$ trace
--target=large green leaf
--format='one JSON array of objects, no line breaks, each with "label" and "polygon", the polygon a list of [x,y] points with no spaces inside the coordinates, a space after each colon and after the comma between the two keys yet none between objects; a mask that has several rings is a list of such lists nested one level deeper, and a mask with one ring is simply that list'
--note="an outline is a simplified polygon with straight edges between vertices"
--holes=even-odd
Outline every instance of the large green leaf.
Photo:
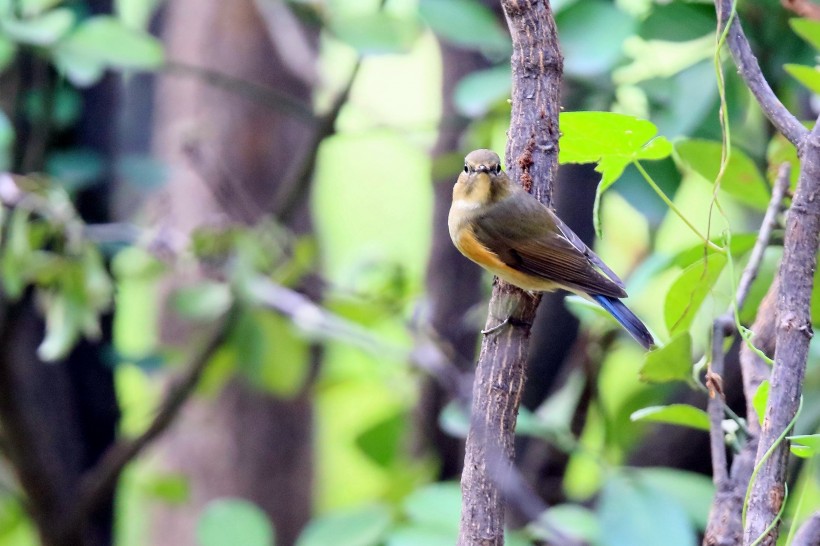
[{"label": "large green leaf", "polygon": [[820,50],[820,21],[808,19],[794,18],[789,20],[789,24],[795,32],[797,34],[817,50]]},{"label": "large green leaf", "polygon": [[665,492],[626,474],[614,474],[605,485],[599,500],[597,510],[602,531],[598,546],[626,546],[649,545],[680,546],[695,546],[697,542],[696,532],[683,508]]},{"label": "large green leaf", "polygon": [[330,545],[339,546],[375,546],[379,544],[387,531],[392,519],[390,510],[387,506],[375,504],[344,512],[336,512],[321,516],[310,521],[296,542],[296,546],[326,546]]},{"label": "large green leaf", "polygon": [[402,412],[398,412],[376,423],[360,434],[356,439],[356,444],[368,458],[378,465],[384,468],[390,468],[395,461],[400,446],[400,442],[407,427],[407,416]]},{"label": "large green leaf", "polygon": [[622,114],[607,112],[566,112],[560,114],[559,120],[561,132],[559,159],[560,163],[599,163],[595,170],[602,173],[601,187],[603,191],[616,181],[628,164],[635,160],[656,160],[668,157],[672,151],[672,144],[663,137],[657,137],[657,128],[649,121]]},{"label": "large green leaf", "polygon": [[686,404],[672,404],[664,406],[657,406],[647,407],[632,413],[630,417],[631,421],[642,421],[657,422],[685,426],[697,429],[708,431],[710,427],[708,414],[702,410],[693,406]]},{"label": "large green leaf", "polygon": [[[739,201],[761,210],[765,210],[769,200],[769,192],[767,183],[754,161],[738,148],[733,147],[728,164],[721,181],[721,189]],[[716,180],[720,169],[722,145],[720,142],[695,139],[687,139],[675,143],[675,155],[677,160],[713,184]]]},{"label": "large green leaf", "polygon": [[39,46],[48,46],[52,45],[62,38],[71,28],[75,20],[74,12],[67,8],[57,8],[38,16],[26,19],[14,19],[8,18],[0,19],[0,31],[15,42]]},{"label": "large green leaf", "polygon": [[667,293],[664,308],[665,323],[670,334],[674,334],[688,330],[707,295],[712,289],[727,261],[725,256],[720,254],[712,254],[706,258],[687,267],[674,282]]},{"label": "large green leaf", "polygon": [[407,52],[413,45],[420,34],[421,28],[417,19],[409,17],[401,17],[384,12],[365,14],[341,14],[331,18],[329,27],[332,33],[340,40],[346,43],[363,55],[386,54]]},{"label": "large green leaf", "polygon": [[784,64],[784,69],[788,73],[809,90],[816,94],[820,93],[820,71],[815,67],[790,63]]},{"label": "large green leaf", "polygon": [[510,38],[491,9],[476,0],[421,0],[419,6],[421,16],[437,35],[456,45],[491,53],[508,53],[511,49],[511,42]]},{"label": "large green leaf", "polygon": [[692,378],[691,335],[685,331],[679,334],[659,349],[648,352],[639,373],[641,380],[653,383],[660,383],[674,381],[686,381]]},{"label": "large green leaf", "polygon": [[567,8],[555,18],[561,38],[561,48],[565,58],[564,65],[565,74],[572,77],[591,78],[607,73],[622,57],[622,46],[625,39],[633,34],[637,22],[613,3],[600,0],[584,0]]},{"label": "large green leaf", "polygon": [[636,470],[642,481],[652,486],[657,490],[662,491],[680,505],[687,514],[692,524],[701,530],[705,529],[715,489],[713,482],[710,478],[701,474],[669,468],[656,467],[654,468],[642,468]]},{"label": "large green leaf", "polygon": [[453,99],[455,105],[459,112],[469,117],[480,117],[484,115],[497,103],[510,95],[511,89],[511,76],[509,64],[504,65],[485,70],[474,71],[459,81],[455,89]]},{"label": "large green leaf", "polygon": [[815,434],[813,435],[799,435],[786,437],[790,440],[790,448],[792,453],[797,456],[803,458],[810,458],[820,454],[820,434]]},{"label": "large green leaf", "polygon": [[441,482],[428,485],[416,490],[406,497],[403,503],[403,509],[409,519],[415,523],[447,531],[457,531],[461,507],[461,492],[458,482]]},{"label": "large green leaf", "polygon": [[75,85],[82,86],[90,85],[98,80],[106,68],[150,70],[160,67],[165,60],[161,42],[149,34],[127,27],[119,19],[109,16],[94,16],[84,21],[54,48],[54,60],[58,67],[65,71],[66,75]]},{"label": "large green leaf", "polygon": [[212,501],[208,504],[197,523],[196,532],[198,546],[233,546],[241,544],[243,546],[273,546],[275,541],[273,528],[266,514],[254,504],[246,500],[225,498]]}]

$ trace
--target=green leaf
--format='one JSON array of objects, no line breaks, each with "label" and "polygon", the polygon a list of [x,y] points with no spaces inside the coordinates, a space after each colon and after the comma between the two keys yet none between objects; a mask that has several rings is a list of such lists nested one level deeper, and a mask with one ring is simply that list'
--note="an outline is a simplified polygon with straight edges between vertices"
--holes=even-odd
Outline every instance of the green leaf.
[{"label": "green leaf", "polygon": [[62,0],[18,0],[18,3],[21,15],[26,18],[38,15],[62,2]]},{"label": "green leaf", "polygon": [[553,506],[543,513],[536,521],[529,524],[527,528],[534,537],[551,543],[553,542],[560,543],[561,537],[556,537],[552,530],[556,530],[590,544],[598,544],[601,530],[598,520],[594,512],[582,506],[575,504],[561,504]]},{"label": "green leaf", "polygon": [[227,284],[215,282],[203,282],[196,285],[182,287],[175,292],[173,296],[174,307],[179,314],[185,318],[207,322],[215,319],[225,313],[232,303],[233,297],[230,288]]},{"label": "green leaf", "polygon": [[[754,161],[740,149],[733,146],[728,164],[721,182],[721,190],[731,195],[740,202],[764,211],[768,207],[769,195],[768,185]],[[698,174],[712,184],[716,180],[720,167],[722,146],[720,142],[695,139],[687,139],[675,143],[675,157],[677,161]]]},{"label": "green leaf", "polygon": [[409,520],[416,524],[449,532],[457,532],[460,518],[461,504],[461,491],[458,482],[440,482],[428,485],[414,491],[405,498],[402,505],[403,509]]},{"label": "green leaf", "polygon": [[[687,249],[682,251],[673,257],[669,265],[685,268],[703,260],[705,256],[711,257],[716,251],[711,247],[704,247],[704,243],[699,243]],[[737,234],[732,234],[729,247],[734,261],[740,258],[753,248],[757,238],[757,233],[739,233]],[[711,241],[719,246],[723,246],[724,242],[722,237],[718,238],[713,238]]]},{"label": "green leaf", "polygon": [[790,163],[791,167],[790,172],[790,186],[793,191],[796,188],[800,172],[801,165],[794,145],[785,138],[782,134],[778,133],[770,140],[767,150],[768,179],[773,182],[776,178],[780,165],[785,162]]},{"label": "green leaf", "polygon": [[665,406],[655,406],[643,408],[632,413],[630,417],[631,421],[644,421],[665,423],[679,425],[702,430],[708,431],[710,427],[708,414],[702,410],[693,406],[686,404],[673,404]]},{"label": "green leaf", "polygon": [[458,532],[445,532],[438,529],[433,529],[417,526],[404,526],[391,530],[386,541],[386,546],[452,546],[457,540],[458,536]]},{"label": "green leaf", "polygon": [[668,330],[672,335],[689,329],[696,315],[707,295],[712,289],[727,261],[724,255],[712,254],[705,259],[693,264],[684,270],[674,282],[667,293],[664,309],[665,322]]},{"label": "green leaf", "polygon": [[595,170],[602,173],[601,192],[613,184],[620,176],[626,166],[635,160],[656,160],[668,157],[672,150],[672,144],[663,137],[656,137],[657,128],[649,121],[622,114],[606,112],[567,112],[560,114],[559,120],[561,131],[559,159],[560,163],[599,163]]},{"label": "green leaf", "polygon": [[816,456],[820,451],[820,434],[816,434],[812,435],[798,435],[786,437],[790,440],[791,444],[790,448],[793,454],[802,458],[810,458]]},{"label": "green leaf", "polygon": [[378,422],[361,433],[355,440],[357,446],[371,461],[384,468],[390,468],[395,461],[406,427],[407,417],[402,411]]},{"label": "green leaf", "polygon": [[296,546],[370,546],[377,545],[385,535],[392,521],[390,510],[386,505],[375,504],[347,511],[339,511],[315,518],[308,523],[296,542]]},{"label": "green leaf", "polygon": [[561,47],[564,57],[564,73],[569,76],[584,78],[590,78],[605,74],[622,58],[622,46],[625,39],[633,34],[636,26],[636,21],[625,12],[617,8],[615,4],[598,0],[585,0],[570,6],[555,18],[561,38]]},{"label": "green leaf", "polygon": [[687,381],[691,379],[692,373],[691,335],[685,331],[676,336],[661,348],[647,353],[639,374],[641,380],[652,383],[659,383],[675,381]]},{"label": "green leaf", "polygon": [[96,16],[85,20],[71,33],[54,48],[54,60],[58,67],[66,71],[66,76],[79,87],[89,85],[100,78],[105,68],[151,70],[160,67],[165,60],[161,42],[149,34],[128,27],[116,18],[109,16]]},{"label": "green leaf", "polygon": [[13,126],[4,112],[0,111],[0,171],[7,171],[11,165],[11,154],[15,136]]},{"label": "green leaf", "polygon": [[46,334],[37,351],[39,358],[46,362],[55,361],[65,357],[80,337],[81,329],[81,317],[73,307],[68,298],[63,294],[58,292],[42,297],[41,301],[45,302]]},{"label": "green leaf", "polygon": [[442,430],[451,436],[458,438],[466,438],[470,427],[469,417],[458,403],[454,402],[450,402],[442,409],[439,415],[438,423]]},{"label": "green leaf", "polygon": [[481,3],[474,0],[421,0],[419,7],[420,15],[437,35],[455,45],[478,50],[488,53],[507,54],[511,51],[511,42],[510,38],[491,9]]},{"label": "green leaf", "polygon": [[331,19],[329,28],[336,37],[352,47],[362,55],[368,55],[402,53],[409,51],[420,34],[421,28],[417,19],[406,17],[400,17],[389,13],[379,12],[368,14],[347,14],[337,16]]},{"label": "green leaf", "polygon": [[151,18],[163,0],[114,0],[115,11],[121,21],[128,27],[141,30],[147,30]]},{"label": "green leaf", "polygon": [[190,490],[188,478],[182,474],[156,473],[147,477],[143,485],[146,493],[151,497],[162,501],[169,504],[178,505],[186,503],[190,495]]},{"label": "green leaf", "polygon": [[625,52],[633,60],[630,64],[620,67],[613,71],[613,81],[617,84],[634,84],[656,78],[669,78],[705,59],[711,58],[714,52],[715,42],[714,31],[708,34],[693,40],[683,42],[660,40],[645,40],[638,36],[629,37],[624,43]]},{"label": "green leaf", "polygon": [[24,100],[24,108],[27,118],[34,124],[50,123],[53,129],[61,130],[69,128],[78,121],[82,113],[82,98],[77,90],[67,85],[60,85],[53,94],[48,95],[41,89],[34,89],[27,93]]},{"label": "green leaf", "polygon": [[60,151],[56,150],[49,153],[46,159],[46,172],[57,180],[60,185],[67,191],[74,192],[88,188],[100,182],[106,168],[104,160],[101,154],[90,148],[78,148],[69,150]]},{"label": "green leaf", "polygon": [[657,490],[663,492],[671,498],[675,499],[687,514],[691,522],[700,530],[705,530],[712,501],[715,491],[714,484],[710,478],[698,473],[668,468],[655,467],[635,469],[643,482],[649,484]]},{"label": "green leaf", "polygon": [[764,420],[766,407],[770,392],[770,381],[767,379],[762,381],[756,390],[752,400],[752,404],[757,414],[760,426],[762,425]]},{"label": "green leaf", "polygon": [[51,46],[63,37],[73,26],[75,19],[74,12],[67,8],[58,8],[35,17],[24,19],[16,19],[6,18],[0,19],[0,30],[7,37],[19,43],[40,46]]},{"label": "green leaf", "polygon": [[798,18],[793,18],[788,21],[790,25],[796,34],[802,38],[817,50],[820,50],[820,21],[815,21],[810,19]]},{"label": "green leaf", "polygon": [[633,479],[627,474],[614,474],[605,484],[598,503],[597,511],[602,532],[597,546],[626,546],[649,545],[680,546],[696,546],[696,533],[684,509],[666,493],[638,479]]},{"label": "green leaf", "polygon": [[275,542],[273,528],[266,514],[256,505],[248,501],[241,499],[222,498],[212,501],[206,506],[197,523],[196,529],[197,545],[202,546],[234,546],[240,544],[244,546],[273,546]]},{"label": "green leaf", "polygon": [[503,65],[494,68],[472,72],[459,81],[454,91],[453,100],[457,110],[467,117],[476,118],[484,116],[496,103],[510,96],[511,88],[511,75],[509,65]]},{"label": "green leaf", "polygon": [[9,66],[15,57],[17,50],[16,43],[0,33],[0,72],[5,71]]},{"label": "green leaf", "polygon": [[816,94],[820,93],[820,71],[818,71],[817,67],[788,63],[783,66],[787,73],[789,74],[809,90]]}]

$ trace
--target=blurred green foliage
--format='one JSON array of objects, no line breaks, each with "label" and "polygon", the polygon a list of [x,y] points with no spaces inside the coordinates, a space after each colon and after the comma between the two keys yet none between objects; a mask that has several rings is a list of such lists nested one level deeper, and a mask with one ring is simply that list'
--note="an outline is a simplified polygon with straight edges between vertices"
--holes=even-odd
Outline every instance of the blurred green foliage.
[{"label": "blurred green foliage", "polygon": [[[380,2],[290,0],[294,13],[321,25],[321,85],[313,100],[319,111],[361,56],[362,67],[333,135],[321,143],[310,200],[316,232],[298,239],[272,221],[250,228],[204,229],[193,235],[189,258],[223,272],[222,279],[186,286],[172,294],[173,310],[195,328],[211,323],[231,307],[239,308],[227,341],[213,359],[198,394],[209,397],[237,373],[255,387],[285,399],[310,387],[316,410],[316,516],[300,537],[298,546],[396,546],[452,544],[457,533],[460,498],[457,484],[436,482],[437,460],[409,452],[419,375],[401,358],[415,343],[407,325],[423,297],[429,242],[446,228],[432,223],[431,173],[458,173],[462,151],[432,160],[428,157],[439,127],[455,121],[442,118],[442,100],[451,100],[469,123],[461,147],[504,149],[509,111],[511,45],[502,18],[478,0],[405,0]],[[714,186],[722,152],[714,65],[714,12],[704,2],[553,1],[564,56],[567,102],[582,112],[562,113],[561,162],[594,163],[602,178],[596,198],[597,253],[627,280],[632,306],[664,345],[646,356],[621,336],[597,358],[601,373],[593,379],[575,375],[533,411],[521,411],[518,433],[549,443],[570,456],[563,486],[568,501],[509,537],[509,544],[529,544],[556,529],[599,546],[691,545],[704,527],[713,490],[707,478],[671,469],[631,469],[622,465],[653,421],[704,429],[706,414],[691,406],[666,403],[674,383],[691,386],[708,343],[710,321],[727,309],[769,195],[774,172],[783,160],[798,166],[795,150],[771,131],[733,69],[726,69],[729,120],[734,140],[718,192]],[[49,148],[44,172],[19,181],[28,196],[2,210],[1,283],[8,298],[33,288],[48,326],[39,354],[50,361],[63,357],[82,336],[97,336],[99,315],[113,308],[117,390],[123,413],[122,434],[134,435],[145,429],[161,392],[150,374],[185,357],[159,343],[159,286],[176,271],[132,240],[112,252],[110,274],[104,263],[104,247],[90,243],[70,198],[111,170],[147,193],[170,177],[167,167],[150,156],[125,156],[110,166],[92,150]],[[10,70],[24,53],[46,60],[61,77],[52,89],[28,89],[17,110],[0,112],[0,169],[19,169],[14,124],[16,119],[69,131],[84,114],[80,90],[99,81],[106,71],[161,70],[165,61],[161,43],[145,31],[159,1],[119,0],[113,15],[92,15],[82,0],[0,0],[0,70]],[[820,49],[820,26],[815,22],[787,19],[774,0],[756,0],[740,6],[775,90],[797,112],[807,92],[820,90],[817,68],[803,64]],[[257,276],[291,287],[307,275],[318,275],[327,286],[322,308],[400,351],[373,353],[266,309],[248,287]],[[186,502],[189,494],[186,477],[162,475],[141,461],[124,476],[119,492],[118,534],[120,545],[143,545],[148,506]],[[199,519],[196,535],[201,546],[274,544],[275,531],[260,509],[241,499],[221,499],[208,506]],[[452,97],[440,97],[442,62],[438,41],[483,54],[489,67],[464,76]],[[35,544],[34,533],[17,498],[0,495],[0,545]],[[808,395],[794,444],[799,455],[816,455],[820,397]],[[619,327],[582,301],[568,302],[595,345]],[[779,248],[771,248],[741,319],[749,322],[777,267]],[[574,437],[569,428],[586,380],[598,391],[581,434]],[[797,485],[803,499],[820,498],[815,468],[805,466]],[[462,434],[468,419],[451,405],[440,418],[448,433]],[[807,394],[820,391],[817,344],[805,382]],[[311,385],[311,342],[324,343],[321,369]],[[805,518],[812,504],[790,502],[786,512],[795,524]],[[813,318],[820,321],[820,298],[815,297]]]}]

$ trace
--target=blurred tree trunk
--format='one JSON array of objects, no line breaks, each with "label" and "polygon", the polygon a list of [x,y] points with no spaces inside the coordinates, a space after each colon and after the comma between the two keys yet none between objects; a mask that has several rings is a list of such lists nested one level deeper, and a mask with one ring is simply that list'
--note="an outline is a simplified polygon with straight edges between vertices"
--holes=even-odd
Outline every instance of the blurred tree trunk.
[{"label": "blurred tree trunk", "polygon": [[[182,507],[160,506],[153,513],[151,545],[194,544],[195,523],[207,501],[224,496],[243,497],[255,503],[271,517],[276,530],[278,544],[291,545],[311,513],[312,468],[312,409],[306,392],[286,401],[255,389],[235,378],[213,400],[191,399],[170,431],[158,444],[164,470],[181,473],[189,479],[191,499]],[[151,204],[154,214],[166,226],[185,232],[202,225],[249,224],[270,213],[279,184],[303,153],[314,128],[284,112],[189,76],[165,76],[158,85],[156,96],[154,150],[169,164],[172,175],[166,191]],[[282,58],[292,51],[277,51],[253,0],[171,0],[164,13],[163,33],[168,59],[265,86],[310,105],[310,85],[289,71]],[[169,315],[162,326],[165,341],[178,344],[187,340],[187,329]],[[309,228],[306,202],[298,205],[292,227],[303,231]],[[316,58],[300,59],[301,67],[310,70]]]}]

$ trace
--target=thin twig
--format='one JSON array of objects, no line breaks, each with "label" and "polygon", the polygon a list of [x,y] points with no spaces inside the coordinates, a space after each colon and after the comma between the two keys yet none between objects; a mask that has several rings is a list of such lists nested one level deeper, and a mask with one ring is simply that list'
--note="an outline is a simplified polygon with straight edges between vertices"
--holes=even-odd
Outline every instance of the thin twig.
[{"label": "thin twig", "polygon": [[286,225],[298,208],[299,203],[309,194],[310,180],[314,171],[319,147],[324,140],[335,132],[335,126],[343,106],[348,102],[350,94],[359,72],[362,64],[362,59],[358,57],[345,86],[336,97],[327,113],[320,118],[310,141],[305,145],[303,154],[300,160],[292,164],[284,178],[280,183],[274,201],[274,216]]},{"label": "thin twig", "polygon": [[733,15],[734,0],[715,0],[717,14],[719,19],[719,35],[723,30],[731,17],[731,24],[727,38],[727,42],[740,74],[760,105],[764,113],[778,131],[782,133],[800,152],[803,139],[808,135],[808,131],[785,107],[777,97],[766,80],[762,73],[757,60],[745,35],[738,17]]},{"label": "thin twig", "polygon": [[768,247],[772,232],[777,224],[777,216],[782,209],[784,196],[789,187],[791,168],[790,163],[783,163],[779,168],[768,206],[760,227],[756,241],[749,259],[739,282],[735,298],[735,305],[738,313],[742,310],[752,284],[758,274],[765,252]]},{"label": "thin twig", "polygon": [[188,64],[180,61],[171,60],[166,62],[163,68],[164,73],[171,75],[193,77],[207,84],[229,91],[273,110],[282,112],[307,123],[312,124],[316,122],[316,117],[310,105],[292,97],[273,88],[229,75],[213,69]]},{"label": "thin twig", "polygon": [[713,323],[711,357],[707,373],[706,380],[710,395],[707,408],[710,424],[710,448],[712,461],[713,479],[717,493],[713,503],[707,535],[712,540],[711,544],[733,543],[736,539],[738,526],[730,525],[721,526],[713,517],[737,514],[737,510],[725,510],[725,504],[735,505],[742,498],[737,487],[743,487],[729,471],[722,423],[726,412],[725,398],[723,390],[724,364],[724,341],[726,337],[737,333],[735,319],[746,301],[751,285],[758,273],[784,198],[789,182],[790,167],[786,162],[779,168],[768,207],[761,223],[755,245],[739,281],[734,301],[726,312],[715,319]]},{"label": "thin twig", "polygon": [[76,508],[66,521],[69,530],[82,526],[87,516],[95,510],[98,504],[110,494],[125,466],[137,456],[172,424],[186,401],[191,396],[212,356],[225,340],[230,320],[227,316],[221,324],[217,325],[205,344],[193,357],[179,377],[173,381],[159,407],[156,415],[146,430],[136,438],[121,440],[110,447],[98,463],[82,478]]}]

